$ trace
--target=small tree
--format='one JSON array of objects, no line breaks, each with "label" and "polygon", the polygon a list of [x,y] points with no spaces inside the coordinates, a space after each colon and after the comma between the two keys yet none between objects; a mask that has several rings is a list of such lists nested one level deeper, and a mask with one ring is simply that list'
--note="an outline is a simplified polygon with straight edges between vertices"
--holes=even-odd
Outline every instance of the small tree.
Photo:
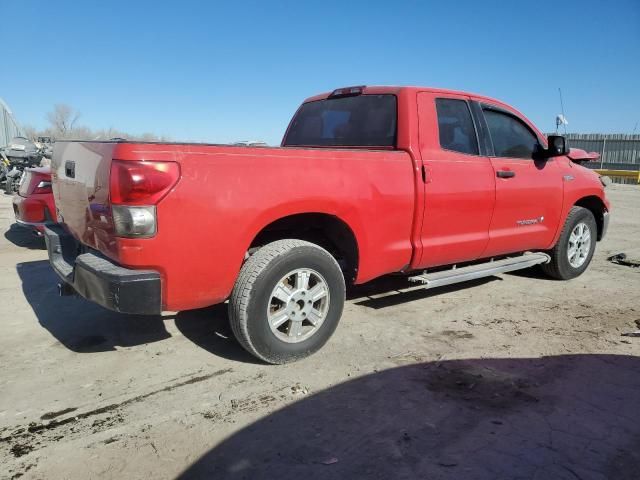
[{"label": "small tree", "polygon": [[65,104],[56,104],[53,111],[47,114],[47,118],[51,125],[51,128],[56,138],[67,138],[73,131],[76,123],[80,116],[80,113],[76,111],[71,107]]},{"label": "small tree", "polygon": [[39,133],[35,127],[29,125],[25,125],[24,127],[23,125],[23,131],[26,137],[27,138],[33,141],[35,141],[39,135]]}]

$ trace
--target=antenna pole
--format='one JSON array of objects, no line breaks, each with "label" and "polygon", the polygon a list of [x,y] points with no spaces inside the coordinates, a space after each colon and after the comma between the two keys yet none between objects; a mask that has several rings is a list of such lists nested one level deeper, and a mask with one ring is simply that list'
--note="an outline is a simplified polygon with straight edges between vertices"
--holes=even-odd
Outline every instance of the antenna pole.
[{"label": "antenna pole", "polygon": [[[561,88],[559,88],[558,87],[560,100],[561,108],[562,117],[566,119],[564,110],[562,93]],[[563,123],[565,136],[567,134],[566,125],[566,123]]]}]

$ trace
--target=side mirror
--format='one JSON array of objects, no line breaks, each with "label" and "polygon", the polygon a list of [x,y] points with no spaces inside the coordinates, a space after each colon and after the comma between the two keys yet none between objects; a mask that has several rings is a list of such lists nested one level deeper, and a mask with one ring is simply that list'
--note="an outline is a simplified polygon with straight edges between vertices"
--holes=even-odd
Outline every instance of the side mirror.
[{"label": "side mirror", "polygon": [[564,136],[556,135],[550,135],[547,137],[548,141],[548,147],[545,153],[547,157],[551,157],[565,155],[569,154],[569,145],[567,140]]}]

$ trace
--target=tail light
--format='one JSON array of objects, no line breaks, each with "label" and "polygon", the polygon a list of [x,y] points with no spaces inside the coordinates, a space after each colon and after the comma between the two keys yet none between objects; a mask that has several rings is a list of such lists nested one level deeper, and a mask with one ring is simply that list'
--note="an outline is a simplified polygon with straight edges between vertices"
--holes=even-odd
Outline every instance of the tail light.
[{"label": "tail light", "polygon": [[123,161],[113,160],[111,165],[110,192],[114,225],[116,235],[129,238],[148,238],[154,236],[157,230],[156,209],[155,205],[173,188],[180,178],[180,169],[178,164],[174,162],[136,161]]},{"label": "tail light", "polygon": [[46,181],[44,180],[39,182],[32,192],[35,194],[45,194],[52,193],[52,186],[51,181]]},{"label": "tail light", "polygon": [[118,236],[130,238],[146,238],[153,237],[157,232],[156,211],[155,206],[134,206],[112,205],[112,213],[115,231]]},{"label": "tail light", "polygon": [[110,194],[112,204],[141,205],[155,205],[175,186],[180,176],[179,164],[174,162],[136,161],[123,161],[113,160],[111,165]]}]

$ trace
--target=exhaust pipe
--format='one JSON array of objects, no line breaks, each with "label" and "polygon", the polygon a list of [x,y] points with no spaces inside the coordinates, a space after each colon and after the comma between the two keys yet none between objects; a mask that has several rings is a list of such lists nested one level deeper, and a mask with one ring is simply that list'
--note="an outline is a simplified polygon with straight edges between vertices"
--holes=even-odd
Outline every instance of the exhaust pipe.
[{"label": "exhaust pipe", "polygon": [[77,294],[74,288],[70,285],[66,283],[58,283],[57,288],[58,286],[58,292],[60,297],[68,296],[72,296],[77,295]]}]

